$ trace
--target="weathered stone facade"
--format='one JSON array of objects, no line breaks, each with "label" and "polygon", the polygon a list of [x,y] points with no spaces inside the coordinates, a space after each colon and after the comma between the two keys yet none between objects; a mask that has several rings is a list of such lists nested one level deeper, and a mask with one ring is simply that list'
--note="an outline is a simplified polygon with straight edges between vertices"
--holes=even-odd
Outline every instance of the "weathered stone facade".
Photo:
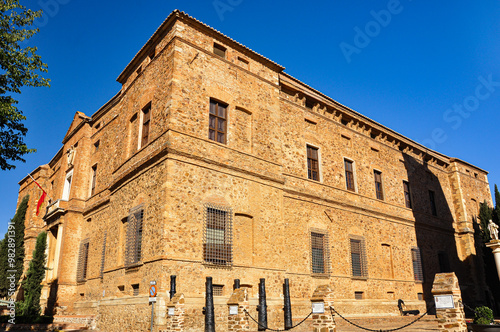
[{"label": "weathered stone facade", "polygon": [[[211,275],[216,286],[215,311],[217,332],[228,329],[228,300],[232,294],[233,279],[240,279],[248,298],[249,312],[257,318],[259,278],[266,278],[269,327],[283,328],[282,280],[289,278],[294,324],[309,314],[314,290],[327,283],[333,291],[337,310],[348,316],[378,316],[399,314],[396,301],[403,298],[407,306],[425,311],[435,273],[454,270],[459,280],[465,302],[485,303],[488,291],[476,252],[475,220],[479,202],[492,201],[486,171],[465,162],[432,151],[348,108],[283,72],[284,68],[183,13],[174,10],[119,76],[122,90],[90,117],[77,112],[58,153],[47,165],[41,166],[30,174],[47,190],[52,201],[44,216],[35,216],[36,200],[42,192],[27,177],[20,182],[19,200],[30,193],[29,211],[26,220],[26,253],[31,254],[37,232],[49,230],[48,270],[43,295],[49,310],[68,315],[95,315],[97,327],[107,331],[142,331],[149,328],[148,288],[150,280],[156,280],[159,289],[155,325],[162,331],[170,324],[167,313],[170,274],[177,276],[177,292],[182,294],[182,325],[185,331],[203,330],[204,279]],[[210,108],[217,103],[226,109],[221,142],[209,138]],[[214,213],[224,217],[224,227],[209,226]],[[317,154],[308,160],[307,149]],[[418,277],[420,263],[424,264],[422,276]],[[250,330],[256,330],[256,323],[249,321]],[[209,247],[219,248],[217,253],[209,253]],[[377,188],[373,174],[380,176]],[[350,162],[352,173],[345,172]]]}]

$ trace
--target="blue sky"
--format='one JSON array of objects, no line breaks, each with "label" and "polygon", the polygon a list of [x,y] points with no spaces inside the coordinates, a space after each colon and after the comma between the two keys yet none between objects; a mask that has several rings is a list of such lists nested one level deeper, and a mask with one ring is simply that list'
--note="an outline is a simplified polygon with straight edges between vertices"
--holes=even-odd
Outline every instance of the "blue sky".
[{"label": "blue sky", "polygon": [[47,163],[56,153],[76,111],[81,111],[90,116],[121,88],[116,78],[171,11],[178,8],[285,67],[288,73],[345,105],[406,136],[446,155],[464,160],[488,171],[490,185],[500,184],[499,162],[500,82],[500,1],[490,0],[473,2],[460,0],[434,2],[413,0],[369,1],[288,1],[284,2],[247,0],[185,1],[150,1],[140,3],[128,0],[116,1],[39,0],[25,3],[35,10],[45,8],[44,18],[37,22],[41,32],[30,40],[49,67],[50,88],[26,88],[19,97],[19,106],[27,117],[26,125],[29,130],[26,140],[29,147],[36,148],[37,152],[26,157],[27,163],[19,163],[14,171],[0,171],[0,234],[5,233],[8,220],[14,216],[19,181],[39,165]]}]

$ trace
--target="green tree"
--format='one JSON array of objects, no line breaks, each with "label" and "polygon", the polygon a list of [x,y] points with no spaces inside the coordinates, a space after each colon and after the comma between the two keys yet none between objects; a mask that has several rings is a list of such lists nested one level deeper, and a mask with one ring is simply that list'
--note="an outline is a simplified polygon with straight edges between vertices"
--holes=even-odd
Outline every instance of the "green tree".
[{"label": "green tree", "polygon": [[46,256],[45,252],[46,248],[46,242],[47,232],[41,232],[37,238],[35,249],[33,253],[33,258],[30,262],[26,275],[26,279],[22,281],[22,285],[24,292],[24,301],[19,304],[20,315],[28,318],[29,320],[33,321],[41,315],[40,299],[42,287],[41,284],[44,278],[46,269],[45,265],[46,263]]},{"label": "green tree", "polygon": [[0,298],[5,298],[7,295],[8,290],[7,285],[7,276],[6,272],[8,269],[8,263],[7,259],[8,257],[8,253],[5,239],[0,240]]},{"label": "green tree", "polygon": [[495,202],[495,206],[493,210],[492,220],[498,225],[500,225],[500,193],[496,184],[495,185],[494,190]]},{"label": "green tree", "polygon": [[18,0],[1,0],[0,5],[0,123],[0,169],[5,170],[16,168],[11,162],[18,161],[26,162],[21,156],[36,150],[27,148],[24,140],[27,130],[22,121],[27,119],[15,105],[19,103],[14,96],[20,93],[23,86],[37,87],[42,86],[49,86],[49,80],[42,77],[40,73],[47,72],[47,65],[43,63],[40,56],[36,54],[37,48],[28,46],[22,47],[21,43],[29,39],[38,32],[39,28],[31,29],[34,19],[42,15],[42,11],[33,11],[20,4]]},{"label": "green tree", "polygon": [[488,228],[489,219],[490,221],[492,218],[492,212],[493,214],[492,208],[488,206],[488,204],[485,199],[485,201],[481,203],[480,204],[479,217],[480,221],[481,231],[481,235],[484,243],[489,242],[491,237]]}]

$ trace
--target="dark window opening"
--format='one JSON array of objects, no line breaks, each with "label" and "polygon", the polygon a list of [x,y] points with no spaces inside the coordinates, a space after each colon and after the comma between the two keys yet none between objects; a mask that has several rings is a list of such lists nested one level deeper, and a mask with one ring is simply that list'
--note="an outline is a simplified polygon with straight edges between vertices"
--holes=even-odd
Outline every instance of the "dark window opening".
[{"label": "dark window opening", "polygon": [[421,256],[420,249],[418,248],[413,248],[411,251],[412,255],[412,259],[414,275],[414,280],[419,282],[423,282],[424,281],[424,277],[423,273]]},{"label": "dark window opening", "polygon": [[441,273],[451,272],[450,264],[449,261],[447,253],[443,251],[438,252],[438,256],[440,272]]},{"label": "dark window opening", "polygon": [[345,166],[346,186],[347,190],[354,191],[355,191],[354,177],[353,166],[353,162],[345,159],[344,162]]},{"label": "dark window opening", "polygon": [[97,170],[97,165],[93,165],[95,166],[92,166],[92,174],[91,191],[91,195],[92,197],[95,193],[96,182]]},{"label": "dark window opening", "polygon": [[215,54],[223,58],[226,58],[226,48],[223,46],[216,43],[214,43],[213,50],[214,54]]},{"label": "dark window opening", "polygon": [[382,200],[384,199],[383,195],[382,180],[382,176],[380,171],[376,171],[375,169],[374,173],[374,177],[376,194],[377,199]]},{"label": "dark window opening", "polygon": [[132,266],[140,262],[142,258],[142,243],[143,223],[144,211],[141,205],[130,210],[130,213],[127,219],[126,226],[126,237],[125,260],[125,266],[128,267]]},{"label": "dark window opening", "polygon": [[142,115],[143,119],[142,124],[142,132],[141,143],[141,147],[143,147],[148,144],[149,140],[150,125],[151,107],[151,103],[149,103],[142,111]]},{"label": "dark window opening", "polygon": [[209,122],[209,139],[225,144],[226,142],[226,137],[227,129],[226,131],[227,121],[227,105],[210,99]]},{"label": "dark window opening", "polygon": [[318,152],[318,148],[310,147],[312,146],[307,146],[307,157],[308,175],[308,179],[313,179],[311,180],[319,181],[319,167]]},{"label": "dark window opening", "polygon": [[405,206],[408,208],[412,208],[412,205],[410,191],[410,187],[409,182],[405,181],[403,181],[404,195],[405,202]]},{"label": "dark window opening", "polygon": [[351,238],[350,240],[351,256],[352,272],[352,276],[357,277],[367,277],[366,264],[366,259],[364,245],[364,240]]},{"label": "dark window opening", "polygon": [[437,210],[435,200],[435,195],[434,191],[429,190],[429,198],[430,202],[431,210],[432,215],[437,216]]},{"label": "dark window opening", "polygon": [[79,252],[77,271],[77,281],[80,282],[85,281],[87,278],[88,257],[89,251],[89,241],[88,239],[81,241]]}]

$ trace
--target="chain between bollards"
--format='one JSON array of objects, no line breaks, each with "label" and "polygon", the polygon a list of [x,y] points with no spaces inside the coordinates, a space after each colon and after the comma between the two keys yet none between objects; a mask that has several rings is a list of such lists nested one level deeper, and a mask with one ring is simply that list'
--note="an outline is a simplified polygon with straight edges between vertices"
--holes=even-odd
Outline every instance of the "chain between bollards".
[{"label": "chain between bollards", "polygon": [[[243,309],[246,315],[250,317],[259,327],[259,331],[261,329],[265,331],[266,330],[277,332],[282,332],[288,330],[286,329],[281,330],[279,329],[273,329],[269,328],[266,326],[262,326],[258,321],[254,319],[246,309]],[[302,321],[295,325],[289,328],[292,329],[300,325],[304,322],[311,316],[313,312],[311,311]]]}]

